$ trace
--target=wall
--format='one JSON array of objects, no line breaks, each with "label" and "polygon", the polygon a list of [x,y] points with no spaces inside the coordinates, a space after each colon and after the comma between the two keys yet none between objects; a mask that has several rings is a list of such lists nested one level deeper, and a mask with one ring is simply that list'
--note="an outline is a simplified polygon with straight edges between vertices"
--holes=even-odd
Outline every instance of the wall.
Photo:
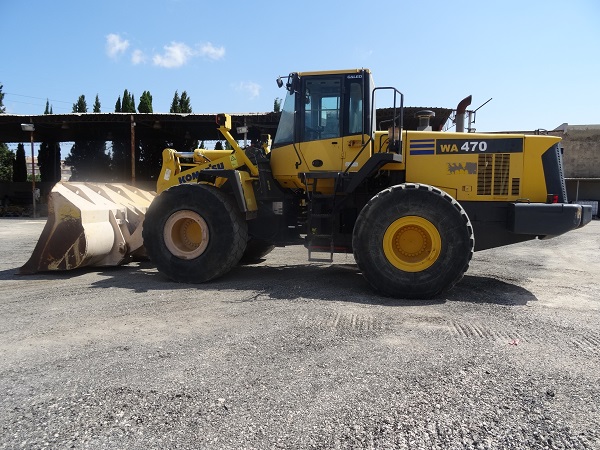
[{"label": "wall", "polygon": [[566,133],[562,135],[564,151],[563,158],[565,173],[566,178],[600,178],[600,126],[573,126],[568,126]]}]

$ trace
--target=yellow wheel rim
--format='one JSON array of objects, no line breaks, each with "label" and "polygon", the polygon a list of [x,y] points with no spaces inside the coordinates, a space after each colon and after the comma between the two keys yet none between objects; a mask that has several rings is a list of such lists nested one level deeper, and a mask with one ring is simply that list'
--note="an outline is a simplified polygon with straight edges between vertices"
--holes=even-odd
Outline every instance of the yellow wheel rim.
[{"label": "yellow wheel rim", "polygon": [[440,255],[442,242],[439,232],[435,226],[428,220],[418,216],[405,216],[394,221],[387,229],[383,238],[383,247],[384,253],[388,261],[395,267],[406,272],[417,272],[422,271],[432,266]]},{"label": "yellow wheel rim", "polygon": [[164,226],[164,238],[165,244],[168,249],[173,255],[182,259],[192,259],[198,257],[206,250],[209,240],[209,231],[208,226],[204,219],[194,211],[188,210],[180,210],[169,217]]}]

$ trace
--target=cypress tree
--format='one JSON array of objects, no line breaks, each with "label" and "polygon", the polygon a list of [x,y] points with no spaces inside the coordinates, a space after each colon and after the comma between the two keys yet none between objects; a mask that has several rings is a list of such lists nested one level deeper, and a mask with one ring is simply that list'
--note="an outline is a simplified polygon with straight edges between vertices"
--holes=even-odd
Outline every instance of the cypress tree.
[{"label": "cypress tree", "polygon": [[[65,162],[71,166],[72,175],[72,179],[76,181],[107,181],[108,173],[110,166],[110,159],[106,152],[105,141],[82,141],[75,141],[70,153]],[[87,113],[87,104],[85,100],[85,96],[81,95],[78,100],[73,106],[73,113]]]},{"label": "cypress tree", "polygon": [[[126,181],[130,166],[128,155],[128,148],[124,140],[113,140],[112,144],[111,173],[112,179],[116,181]],[[118,113],[126,112],[123,107],[128,105],[123,105],[129,98],[129,94],[127,90],[125,90],[123,96],[123,101],[119,95],[115,105],[115,112]]]},{"label": "cypress tree", "polygon": [[[38,156],[38,162],[40,178],[41,182],[56,182],[61,180],[61,151],[60,144],[56,142],[48,142],[44,141],[40,145]],[[47,99],[44,115],[52,114],[52,107]]]},{"label": "cypress tree", "polygon": [[[13,169],[15,158],[15,154],[9,150],[7,145],[4,143],[0,143],[0,181],[11,181],[13,177]],[[4,86],[0,83],[0,114],[5,114],[5,108],[3,104],[4,94],[2,91]]]},{"label": "cypress tree", "polygon": [[101,106],[98,95],[96,95],[94,104],[93,108],[93,112],[96,113],[100,113],[101,111]]},{"label": "cypress tree", "polygon": [[138,106],[138,112],[143,113],[153,113],[152,98],[152,96],[149,91],[144,91],[141,97],[140,98],[140,102]]},{"label": "cypress tree", "polygon": [[121,112],[128,113],[136,113],[135,102],[133,95],[129,93],[130,92],[126,89],[125,88],[123,95],[121,106]]},{"label": "cypress tree", "polygon": [[[181,92],[183,93],[179,97],[178,91],[175,91],[170,110],[171,113],[183,113],[187,114],[192,113],[191,99],[189,97],[186,91]],[[198,147],[198,141],[183,137],[177,137],[167,144],[173,148],[180,151],[187,151],[192,150]]]},{"label": "cypress tree", "polygon": [[192,110],[191,101],[186,91],[183,91],[179,100],[179,111],[177,112],[184,113],[192,113]]},{"label": "cypress tree", "polygon": [[85,97],[85,95],[81,95],[76,103],[73,104],[72,112],[75,113],[87,113],[88,109],[87,108],[87,103]]},{"label": "cypress tree", "polygon": [[5,108],[3,104],[4,96],[6,95],[2,92],[3,90],[3,86],[0,82],[0,114],[4,114],[5,112]]},{"label": "cypress tree", "polygon": [[13,170],[13,182],[23,182],[27,181],[27,167],[24,147],[23,143],[19,143],[17,147],[16,156],[14,163]]},{"label": "cypress tree", "polygon": [[170,109],[170,113],[180,113],[180,98],[177,90],[176,90],[174,95]]},{"label": "cypress tree", "polygon": [[0,181],[7,182],[12,181],[13,177],[13,170],[15,162],[15,156],[14,152],[10,151],[5,143],[0,143]]},{"label": "cypress tree", "polygon": [[[159,139],[148,138],[140,141],[140,163],[136,167],[139,178],[143,180],[156,180],[161,170],[162,158],[162,151],[165,146],[164,142]],[[141,113],[153,113],[152,96],[149,91],[144,91],[140,98],[140,102],[137,109]]]}]

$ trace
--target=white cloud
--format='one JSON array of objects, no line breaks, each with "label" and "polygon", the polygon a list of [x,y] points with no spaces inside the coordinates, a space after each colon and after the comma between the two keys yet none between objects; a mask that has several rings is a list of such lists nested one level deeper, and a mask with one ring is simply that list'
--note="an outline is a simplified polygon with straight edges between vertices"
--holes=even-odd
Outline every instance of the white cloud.
[{"label": "white cloud", "polygon": [[259,97],[261,88],[259,84],[253,82],[247,81],[238,83],[235,87],[235,89],[240,92],[245,92],[249,94],[249,99],[255,99]]},{"label": "white cloud", "polygon": [[140,64],[145,63],[147,59],[145,54],[141,51],[141,50],[138,49],[134,50],[132,54],[131,59],[132,64],[136,65]]},{"label": "white cloud", "polygon": [[225,54],[225,48],[221,46],[222,47],[215,47],[212,43],[208,42],[203,44],[199,47],[199,54],[210,59],[214,60],[218,60],[223,58]]},{"label": "white cloud", "polygon": [[117,34],[112,33],[106,36],[106,51],[108,56],[112,58],[117,58],[121,54],[125,52],[129,46],[129,42],[127,40],[123,39]]},{"label": "white cloud", "polygon": [[185,65],[194,54],[194,51],[184,43],[176,42],[171,42],[170,44],[163,47],[165,51],[161,56],[157,54],[153,56],[153,63],[158,66],[168,68],[176,68]]}]

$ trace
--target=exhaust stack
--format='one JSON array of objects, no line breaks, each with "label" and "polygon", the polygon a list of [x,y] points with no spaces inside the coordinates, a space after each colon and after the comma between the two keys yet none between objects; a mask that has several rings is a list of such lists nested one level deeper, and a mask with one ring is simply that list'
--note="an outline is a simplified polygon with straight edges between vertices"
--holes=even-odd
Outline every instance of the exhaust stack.
[{"label": "exhaust stack", "polygon": [[456,112],[456,117],[455,121],[456,127],[456,132],[464,132],[465,117],[466,109],[471,103],[472,99],[471,94],[469,96],[460,101],[457,107]]}]

